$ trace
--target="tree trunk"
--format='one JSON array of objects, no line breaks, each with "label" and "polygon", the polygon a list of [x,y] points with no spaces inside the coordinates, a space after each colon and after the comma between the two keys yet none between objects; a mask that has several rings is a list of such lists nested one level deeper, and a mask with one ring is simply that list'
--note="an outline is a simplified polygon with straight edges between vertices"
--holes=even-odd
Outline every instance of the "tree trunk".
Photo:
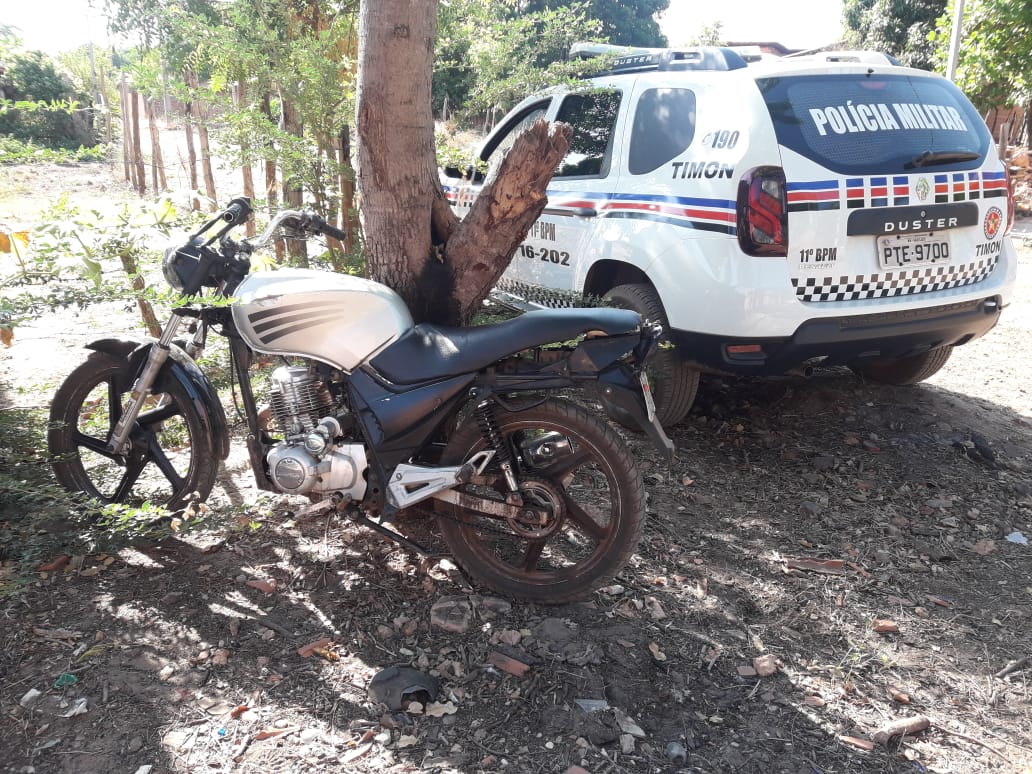
[{"label": "tree trunk", "polygon": [[[254,192],[254,184],[249,145],[241,144],[242,161],[243,195],[253,202],[255,197]],[[242,109],[246,103],[246,87],[244,81],[238,81],[236,92],[236,102],[238,109]],[[245,233],[248,237],[256,235],[256,226],[253,218],[248,218],[245,224]]]},{"label": "tree trunk", "polygon": [[355,248],[357,223],[355,222],[354,209],[355,179],[350,160],[351,149],[350,128],[346,125],[342,128],[339,138],[339,151],[340,176],[339,183],[341,194],[341,227],[346,236],[342,247],[350,255]]},{"label": "tree trunk", "polygon": [[[280,95],[280,101],[282,113],[282,127],[285,132],[299,138],[303,136],[303,126],[301,116],[295,101],[281,90]],[[300,181],[294,174],[284,174],[282,179],[283,197],[284,205],[289,209],[301,209],[303,205],[303,193]],[[287,251],[292,260],[293,266],[308,267],[307,244],[302,238],[294,238],[293,231],[287,228]]]},{"label": "tree trunk", "polygon": [[436,2],[412,3],[407,0],[382,0],[361,5],[357,127],[359,140],[358,188],[361,196],[366,252],[371,277],[392,287],[402,296],[417,321],[462,325],[471,319],[547,202],[545,187],[569,146],[570,127],[540,122],[519,138],[462,223],[452,214],[439,183],[435,159],[430,84],[436,23]]},{"label": "tree trunk", "polygon": [[155,115],[154,101],[148,98],[146,103],[151,143],[151,155],[153,187],[157,193],[168,189],[160,142],[160,138]]},{"label": "tree trunk", "polygon": [[[275,214],[278,202],[277,179],[276,170],[275,149],[271,141],[267,145],[267,153],[265,161],[265,177],[266,197],[270,218]],[[277,262],[282,262],[284,258],[284,252],[283,239],[277,237],[274,241],[274,249]],[[262,100],[262,110],[271,123],[272,120],[270,98],[267,93]]]},{"label": "tree trunk", "polygon": [[[188,171],[191,192],[196,192],[198,188],[197,159],[193,136],[192,117],[192,102],[186,102],[185,107],[184,124],[186,139]],[[199,198],[195,195],[191,195],[191,206],[192,210],[197,211],[201,210]]]},{"label": "tree trunk", "polygon": [[434,163],[433,125],[429,95],[437,2],[411,3],[402,0],[362,4],[359,31],[359,78],[357,98],[358,164],[358,185],[362,201],[367,261],[371,278],[393,287],[407,303],[417,319],[433,319],[432,309],[450,304],[451,272],[432,252],[431,217],[437,172]]},{"label": "tree trunk", "polygon": [[139,272],[139,268],[136,262],[134,249],[127,247],[118,253],[119,257],[127,276],[131,278],[132,285],[137,294],[137,303],[142,319],[148,330],[150,337],[159,338],[162,332],[162,327],[157,318],[149,301],[143,297],[142,293],[146,286],[143,278]]},{"label": "tree trunk", "polygon": [[[210,153],[210,148],[207,128],[201,106],[197,99],[191,101],[195,121],[197,125],[198,141],[202,171],[204,176],[205,192],[210,201],[209,208],[214,212],[217,207],[217,197]],[[188,71],[188,85],[195,90],[199,88],[199,82],[196,75],[193,71]]]},{"label": "tree trunk", "polygon": [[196,111],[198,138],[201,164],[205,186],[205,192],[210,201],[209,207],[214,212],[217,208],[217,197],[210,152],[210,147],[207,128],[203,118],[200,113],[200,109],[195,101],[194,106]]},{"label": "tree trunk", "polygon": [[131,88],[129,93],[131,102],[133,163],[135,168],[135,177],[138,192],[142,197],[146,192],[146,174],[142,154],[140,134],[139,105],[138,93]]},{"label": "tree trunk", "polygon": [[[464,323],[474,314],[507,267],[516,250],[547,204],[546,188],[556,168],[568,151],[572,130],[568,124],[550,125],[541,118],[519,136],[497,169],[486,181],[471,209],[447,240],[444,253],[447,262],[462,269],[455,271],[454,298],[460,310],[460,318]],[[448,207],[442,193],[437,208]]]},{"label": "tree trunk", "polygon": [[[327,184],[324,178],[327,162],[334,161],[336,157],[334,150],[325,142],[324,138],[319,137],[317,141],[317,147],[314,165],[313,183],[310,193],[315,202],[316,211],[323,215],[331,225],[336,225],[336,205],[331,206],[332,198],[328,195]],[[327,237],[327,243],[336,249],[340,249],[338,240]]]}]

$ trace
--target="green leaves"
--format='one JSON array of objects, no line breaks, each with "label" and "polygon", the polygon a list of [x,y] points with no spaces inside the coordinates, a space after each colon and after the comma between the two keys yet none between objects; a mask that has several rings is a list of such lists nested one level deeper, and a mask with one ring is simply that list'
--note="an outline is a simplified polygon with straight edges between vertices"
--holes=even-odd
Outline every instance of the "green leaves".
[{"label": "green leaves", "polygon": [[850,44],[859,48],[875,50],[896,56],[904,65],[930,70],[935,68],[937,46],[932,37],[939,19],[948,9],[947,0],[915,0],[911,2],[901,2],[897,0],[845,0],[843,12],[843,18]]},{"label": "green leaves", "polygon": [[0,85],[5,98],[0,101],[0,136],[6,135],[16,140],[54,148],[66,148],[94,144],[94,136],[89,129],[73,120],[73,114],[80,109],[82,94],[76,92],[67,79],[63,78],[50,58],[40,51],[14,53],[0,77]]},{"label": "green leaves", "polygon": [[433,93],[435,111],[442,111],[447,100],[449,112],[465,116],[500,117],[522,97],[539,88],[563,80],[562,67],[571,45],[578,40],[597,39],[602,35],[602,22],[588,17],[583,5],[575,4],[529,10],[478,0],[455,0],[440,6]]},{"label": "green leaves", "polygon": [[[1032,95],[1032,6],[1025,0],[966,0],[963,34],[955,80],[981,111],[1027,101]],[[935,41],[939,42],[940,62],[945,64],[949,39],[951,14],[946,14],[940,19]]]},{"label": "green leaves", "polygon": [[7,329],[57,308],[72,306],[84,307],[90,304],[118,299],[152,298],[169,304],[172,294],[159,295],[145,287],[137,289],[132,286],[133,278],[113,268],[113,262],[129,252],[143,269],[156,270],[158,254],[153,247],[164,242],[179,213],[169,198],[126,206],[113,213],[83,212],[61,196],[25,239],[19,239],[17,261],[0,264],[0,288],[24,287],[23,291],[5,296],[0,312]]},{"label": "green leaves", "polygon": [[[1025,0],[966,0],[961,44],[955,81],[981,111],[1027,100],[1032,92],[1032,5]],[[954,4],[949,0],[922,0],[904,3],[897,0],[845,0],[843,18],[848,31],[848,42],[857,47],[874,49],[895,55],[906,65],[944,72],[947,64]]]}]

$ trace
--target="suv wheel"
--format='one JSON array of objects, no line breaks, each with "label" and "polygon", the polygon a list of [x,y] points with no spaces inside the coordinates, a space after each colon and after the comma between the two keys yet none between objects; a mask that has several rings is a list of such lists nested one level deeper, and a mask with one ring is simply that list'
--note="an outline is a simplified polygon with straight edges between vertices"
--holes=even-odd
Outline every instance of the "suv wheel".
[{"label": "suv wheel", "polygon": [[[663,347],[653,356],[646,371],[656,406],[657,420],[665,427],[675,425],[686,416],[695,399],[699,383],[699,372],[683,361],[672,347]],[[638,283],[621,285],[613,288],[605,296],[614,307],[629,309],[638,312],[644,319],[659,323],[667,330],[668,322],[661,302],[654,288],[650,284]]]},{"label": "suv wheel", "polygon": [[866,364],[852,366],[852,370],[865,379],[881,383],[896,385],[914,384],[926,380],[939,371],[947,362],[952,352],[952,347],[938,347],[917,355],[891,360],[877,361]]}]

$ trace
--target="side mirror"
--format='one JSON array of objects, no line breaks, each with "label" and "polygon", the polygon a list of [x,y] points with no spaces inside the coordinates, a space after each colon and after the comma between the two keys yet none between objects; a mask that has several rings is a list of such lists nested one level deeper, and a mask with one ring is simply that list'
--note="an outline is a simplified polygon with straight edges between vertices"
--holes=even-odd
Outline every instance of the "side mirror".
[{"label": "side mirror", "polygon": [[464,169],[460,169],[454,166],[445,166],[442,171],[446,177],[452,179],[465,179],[474,183],[478,183],[484,181],[484,174],[473,166],[469,166]]}]

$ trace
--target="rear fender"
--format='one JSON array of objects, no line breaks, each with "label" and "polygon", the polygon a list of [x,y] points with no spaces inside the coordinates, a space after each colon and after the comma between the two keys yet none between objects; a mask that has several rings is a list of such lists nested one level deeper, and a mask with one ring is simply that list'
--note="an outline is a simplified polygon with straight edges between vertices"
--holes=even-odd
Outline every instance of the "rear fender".
[{"label": "rear fender", "polygon": [[610,368],[633,355],[633,369],[640,370],[657,347],[661,329],[657,326],[642,326],[640,331],[630,334],[593,337],[584,339],[570,355],[567,361],[571,374],[578,374],[599,372]]},{"label": "rear fender", "polygon": [[662,330],[659,326],[642,326],[641,330],[631,334],[585,338],[568,357],[548,369],[568,377],[597,380],[598,397],[608,415],[625,425],[639,427],[653,442],[657,448],[670,462],[674,459],[675,447],[655,417],[654,408],[651,413],[640,375],[648,358],[656,351]]},{"label": "rear fender", "polygon": [[[219,459],[226,459],[229,451],[228,425],[222,404],[214,387],[192,358],[180,347],[173,344],[170,348],[170,356],[162,368],[158,378],[172,379],[182,386],[201,419],[203,425],[213,440],[213,447]],[[85,348],[126,359],[126,363],[117,386],[120,391],[129,391],[152,347],[157,343],[155,339],[138,340],[119,338],[106,338],[93,341]]]},{"label": "rear fender", "polygon": [[675,454],[675,445],[666,434],[655,416],[654,410],[650,413],[639,374],[625,364],[598,374],[598,397],[607,414],[623,424],[630,426],[636,425],[652,440],[655,446],[668,462],[672,462]]}]

